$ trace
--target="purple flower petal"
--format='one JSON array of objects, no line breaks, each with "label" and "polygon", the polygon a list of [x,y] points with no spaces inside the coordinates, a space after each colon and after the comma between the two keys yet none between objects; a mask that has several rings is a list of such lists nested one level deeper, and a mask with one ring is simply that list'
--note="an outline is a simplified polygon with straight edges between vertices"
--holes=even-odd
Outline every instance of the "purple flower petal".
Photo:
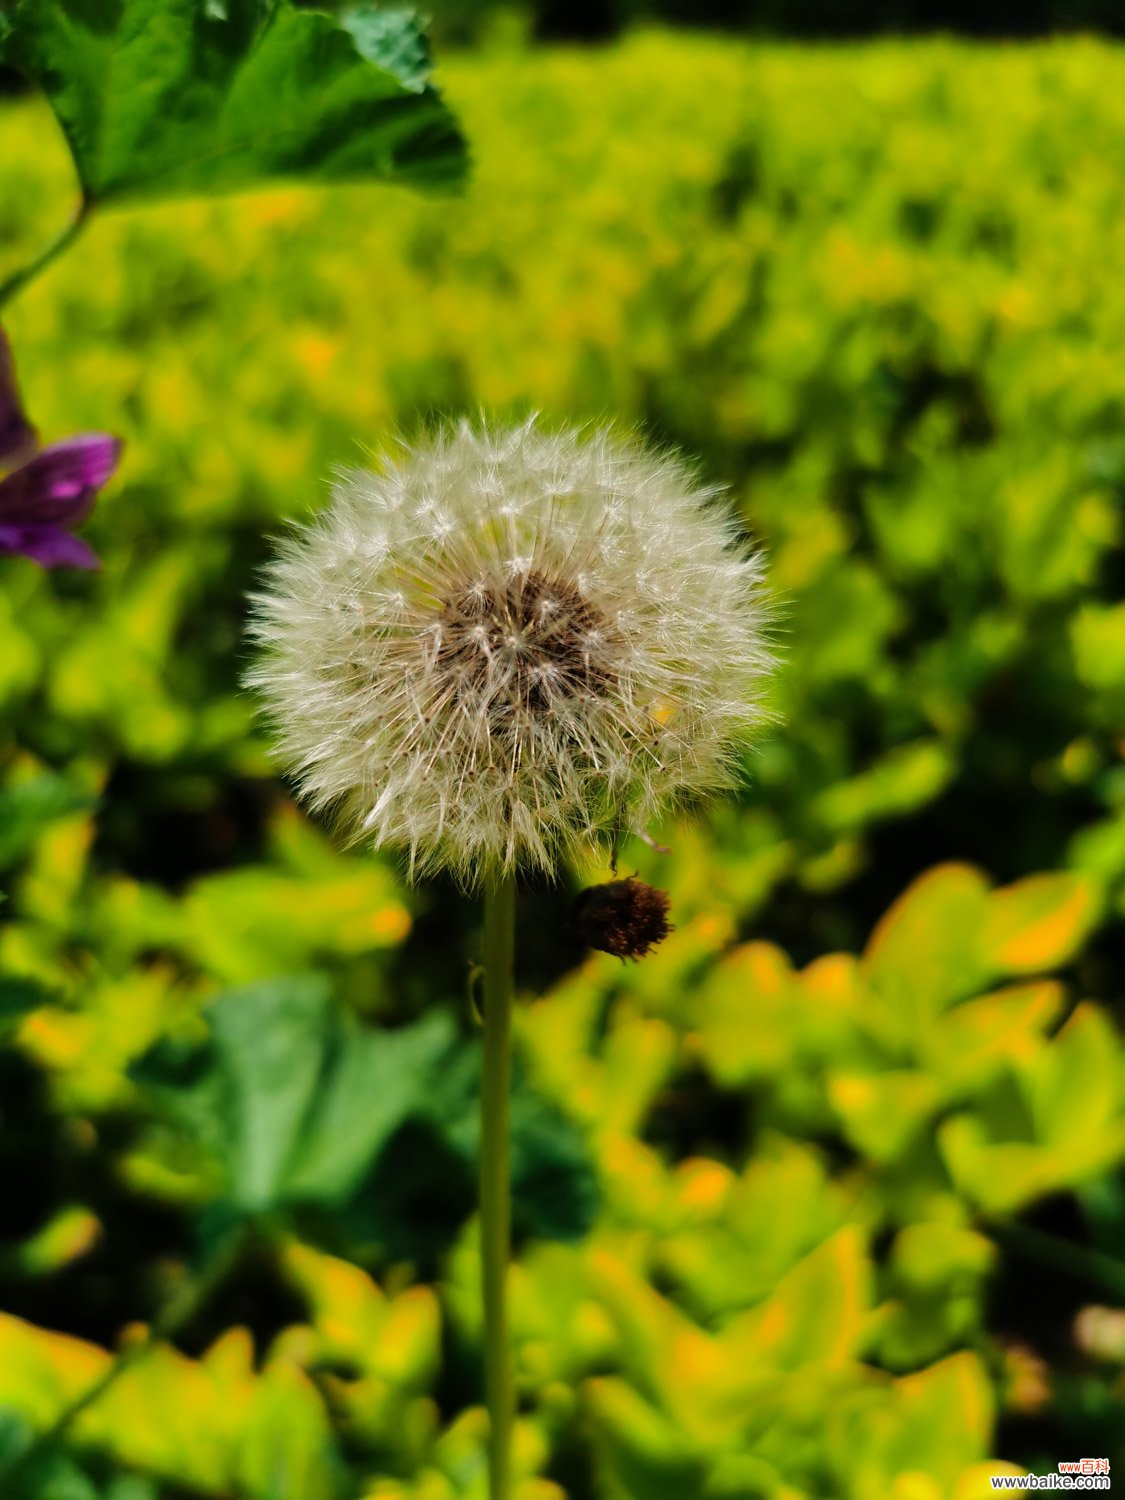
[{"label": "purple flower petal", "polygon": [[31,525],[17,526],[0,524],[0,553],[15,553],[28,557],[45,568],[70,567],[93,569],[100,567],[100,562],[87,543],[57,525]]},{"label": "purple flower petal", "polygon": [[68,439],[46,447],[0,482],[0,526],[75,525],[89,512],[98,489],[108,480],[117,464],[121,449],[120,441],[105,434],[87,434]]},{"label": "purple flower petal", "polygon": [[32,449],[36,441],[36,434],[24,415],[18,391],[10,345],[4,332],[0,329],[0,463],[16,459]]}]

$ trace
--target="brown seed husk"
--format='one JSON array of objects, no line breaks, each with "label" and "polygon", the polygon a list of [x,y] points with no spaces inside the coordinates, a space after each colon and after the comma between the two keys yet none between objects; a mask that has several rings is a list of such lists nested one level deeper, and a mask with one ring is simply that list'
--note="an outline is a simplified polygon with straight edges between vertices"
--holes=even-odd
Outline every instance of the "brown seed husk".
[{"label": "brown seed husk", "polygon": [[631,876],[584,889],[575,900],[574,921],[578,932],[589,946],[625,960],[644,957],[673,930],[668,918],[670,901],[667,893]]}]

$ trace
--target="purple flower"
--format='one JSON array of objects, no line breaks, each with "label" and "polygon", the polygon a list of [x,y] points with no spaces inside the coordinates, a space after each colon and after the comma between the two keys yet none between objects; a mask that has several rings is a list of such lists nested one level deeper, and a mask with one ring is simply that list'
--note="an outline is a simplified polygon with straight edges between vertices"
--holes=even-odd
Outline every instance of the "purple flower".
[{"label": "purple flower", "polygon": [[35,432],[21,408],[9,343],[0,329],[0,465],[11,469],[0,481],[0,553],[21,553],[47,568],[63,566],[97,568],[98,559],[86,543],[71,533],[92,509],[98,491],[112,475],[120,456],[121,442],[105,434],[83,434],[39,449]]}]

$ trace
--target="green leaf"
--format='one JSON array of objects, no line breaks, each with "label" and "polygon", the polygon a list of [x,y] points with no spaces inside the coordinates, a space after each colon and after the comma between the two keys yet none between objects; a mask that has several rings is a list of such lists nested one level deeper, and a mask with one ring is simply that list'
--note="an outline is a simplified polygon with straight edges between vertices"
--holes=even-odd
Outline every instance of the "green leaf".
[{"label": "green leaf", "polygon": [[938,1130],[939,1143],[957,1190],[991,1212],[1008,1213],[1051,1191],[1076,1187],[1119,1164],[1125,1154],[1125,1126],[1116,1040],[1111,1022],[1093,1004],[1080,1004],[1060,1032],[1049,1042],[1014,1051],[1010,1064],[1019,1086],[1016,1109],[998,1088],[980,1100],[976,1112],[950,1117]]},{"label": "green leaf", "polygon": [[1071,645],[1078,677],[1087,686],[1097,692],[1105,692],[1119,699],[1125,679],[1125,603],[1107,607],[1090,603],[1082,606],[1071,623]]},{"label": "green leaf", "polygon": [[821,1361],[839,1364],[854,1356],[861,1339],[871,1300],[871,1271],[862,1231],[856,1226],[845,1226],[785,1274],[767,1300],[734,1320],[722,1334],[723,1345],[735,1366],[746,1370],[760,1365],[772,1370],[792,1370]]},{"label": "green leaf", "polygon": [[15,1025],[27,1014],[48,1003],[55,997],[35,980],[19,977],[5,976],[0,978],[0,1037],[9,1028]]},{"label": "green leaf", "polygon": [[321,1073],[328,1042],[329,987],[324,978],[309,976],[270,981],[227,994],[207,1012],[220,1065],[229,1081],[233,1131],[229,1157],[237,1200],[245,1207],[259,1210],[273,1205],[286,1179],[287,1166],[294,1154]]},{"label": "green leaf", "polygon": [[[480,1134],[480,1048],[473,1043],[449,1052],[442,1062],[439,1087],[430,1089],[425,1101],[394,1137],[374,1176],[364,1185],[361,1209],[373,1216],[370,1228],[403,1259],[442,1249],[475,1206]],[[510,1105],[513,1220],[516,1236],[575,1241],[588,1231],[596,1216],[599,1190],[586,1141],[576,1125],[533,1088],[518,1063],[514,1068]]]},{"label": "green leaf", "polygon": [[465,144],[449,111],[426,80],[428,63],[415,18],[398,10],[378,19],[364,6],[343,19],[262,0],[113,0],[22,0],[7,47],[8,61],[42,86],[67,136],[87,202],[101,202],[241,190],[269,180],[342,181],[383,180],[424,187],[452,186],[464,178]]},{"label": "green leaf", "polygon": [[883,916],[870,941],[863,959],[867,979],[883,997],[913,1019],[920,1029],[953,1001],[970,996],[987,972],[981,953],[982,933],[988,910],[988,885],[981,873],[965,864],[942,864],[921,875]]},{"label": "green leaf", "polygon": [[1005,1213],[1014,1211],[1053,1190],[1058,1184],[1050,1152],[1035,1144],[1022,1140],[991,1141],[985,1126],[976,1115],[964,1114],[948,1119],[939,1127],[938,1136],[941,1151],[958,1192],[990,1212]]},{"label": "green leaf", "polygon": [[54,822],[78,812],[91,810],[96,804],[96,799],[61,776],[46,773],[9,787],[0,793],[0,868],[6,868],[18,862],[32,847],[41,833]]},{"label": "green leaf", "polygon": [[377,1151],[430,1094],[439,1061],[447,1055],[454,1043],[453,1023],[445,1012],[435,1012],[411,1027],[393,1031],[372,1031],[347,1014],[339,1019],[316,1104],[286,1177],[286,1193],[293,1198],[329,1202],[343,1200],[355,1190]]},{"label": "green leaf", "polygon": [[254,1496],[317,1500],[327,1500],[340,1494],[338,1470],[328,1415],[314,1387],[302,1370],[289,1360],[268,1364],[257,1383],[254,1401],[239,1437],[239,1491]]},{"label": "green leaf", "polygon": [[1069,961],[1100,915],[1101,895],[1097,882],[1089,875],[1067,871],[1033,875],[995,892],[990,899],[988,916],[983,935],[984,949],[991,966],[1008,973],[1037,973]]},{"label": "green leaf", "polygon": [[[573,1242],[583,1236],[593,1225],[598,1205],[598,1187],[586,1144],[577,1129],[559,1111],[539,1097],[517,1074],[512,1103],[512,1169],[515,1230],[537,1237]],[[479,1105],[474,1101],[474,1116],[479,1118]]]},{"label": "green leaf", "polygon": [[896,1369],[917,1368],[973,1336],[980,1326],[983,1281],[997,1256],[992,1242],[980,1234],[953,1224],[920,1222],[902,1229],[894,1244],[889,1267],[889,1288],[895,1295],[881,1306],[875,1327],[879,1359]]},{"label": "green leaf", "polygon": [[[916,1493],[930,1495],[964,1494],[956,1483],[963,1470],[986,1456],[991,1435],[995,1400],[987,1373],[977,1355],[963,1351],[898,1380],[877,1393],[870,1389],[828,1414],[826,1438],[834,1469],[849,1477],[848,1493],[867,1497],[893,1494],[899,1475],[917,1476],[920,1482]],[[925,1476],[937,1482],[924,1487]]]},{"label": "green leaf", "polygon": [[956,770],[948,750],[937,742],[925,740],[899,747],[887,753],[872,767],[849,779],[837,782],[817,797],[812,812],[832,832],[838,834],[856,831],[880,819],[900,816],[932,801],[949,783]]},{"label": "green leaf", "polygon": [[[660,1269],[680,1287],[690,1310],[707,1322],[720,1313],[742,1310],[769,1295],[785,1273],[839,1227],[845,1207],[840,1193],[828,1182],[825,1169],[816,1152],[779,1135],[766,1136],[741,1176],[731,1181],[720,1220],[694,1223],[692,1219],[664,1237],[658,1252]],[[787,1205],[784,1215],[773,1211],[779,1201]]]},{"label": "green leaf", "polygon": [[[9,1405],[2,1405],[0,1409],[0,1465],[7,1465],[32,1441],[32,1433],[26,1422]],[[3,19],[0,15],[0,28],[3,24]]]},{"label": "green leaf", "polygon": [[[79,1452],[96,1455],[98,1471],[133,1469],[152,1476],[161,1491],[260,1500],[331,1500],[340,1493],[336,1460],[327,1411],[315,1387],[294,1360],[266,1358],[260,1371],[252,1370],[252,1345],[246,1331],[232,1329],[196,1361],[161,1342],[139,1357],[76,1420],[65,1441]],[[0,1312],[0,1402],[41,1432],[108,1370],[113,1357],[99,1346]],[[53,1446],[26,1466],[26,1487],[1,1482],[5,1500],[154,1500],[155,1488],[115,1480],[105,1487],[74,1488],[66,1469],[70,1458]],[[16,1451],[27,1442],[15,1431]],[[66,1485],[56,1488],[56,1472]]]},{"label": "green leaf", "polygon": [[828,1076],[828,1095],[833,1107],[839,1116],[847,1139],[873,1161],[890,1163],[903,1156],[933,1115],[939,1103],[939,1092],[935,1080],[916,1069],[888,1069],[876,1074],[833,1073]]},{"label": "green leaf", "polygon": [[[202,1046],[162,1042],[131,1071],[152,1105],[224,1173],[228,1206],[243,1214],[280,1208],[345,1210],[361,1232],[408,1256],[445,1246],[474,1208],[479,1137],[479,1047],[458,1038],[450,1014],[438,1009],[409,1027],[375,1031],[333,1004],[326,979],[308,975],[277,978],[223,993],[205,1012],[211,1035]],[[512,1170],[518,1232],[568,1240],[585,1233],[596,1213],[597,1187],[584,1139],[574,1124],[544,1100],[517,1074],[512,1097]]]},{"label": "green leaf", "polygon": [[155,1485],[150,1479],[137,1475],[123,1475],[111,1480],[106,1495],[106,1500],[159,1500],[159,1495]]},{"label": "green leaf", "polygon": [[36,1232],[19,1244],[0,1254],[0,1263],[6,1271],[25,1277],[38,1277],[51,1275],[87,1253],[96,1244],[101,1232],[101,1225],[95,1214],[85,1206],[73,1204],[59,1209]]},{"label": "green leaf", "polygon": [[431,74],[430,53],[419,16],[412,8],[395,8],[361,4],[339,12],[339,22],[352,36],[357,49],[363,57],[394,74],[406,88],[419,93],[425,86]]},{"label": "green leaf", "polygon": [[1049,1142],[1078,1174],[1089,1161],[1093,1172],[1103,1165],[1107,1148],[1112,1162],[1113,1139],[1125,1146],[1125,1096],[1115,1027],[1106,1013],[1087,1001],[1077,1007],[1050,1045],[1014,1059],[1038,1139]]},{"label": "green leaf", "polygon": [[796,1026],[794,1005],[798,997],[798,981],[788,956],[773,945],[758,941],[738,946],[703,979],[695,1006],[699,1053],[720,1084],[733,1088],[755,1079],[776,1077],[791,1064]]},{"label": "green leaf", "polygon": [[316,975],[282,977],[224,993],[206,1012],[212,1035],[202,1048],[161,1044],[132,1071],[155,1105],[224,1168],[231,1200],[242,1211],[259,1211],[289,1202],[339,1202],[354,1190],[380,1148],[408,1115],[425,1107],[433,1091],[435,1066],[452,1045],[452,1025],[440,1012],[411,1028],[387,1032],[371,1031],[333,1006],[327,981]]},{"label": "green leaf", "polygon": [[1027,1052],[1058,1017],[1065,1003],[1065,990],[1053,980],[1006,987],[991,994],[962,1003],[940,1017],[919,1050],[931,1076],[942,1085],[943,1096],[973,1090],[1004,1069],[1013,1056]]},{"label": "green leaf", "polygon": [[354,859],[316,870],[313,880],[305,870],[292,872],[265,866],[246,866],[206,876],[191,886],[180,907],[184,948],[224,984],[239,986],[282,972],[300,972],[314,967],[322,955],[360,954],[400,942],[409,928],[409,916],[389,873],[372,862]]},{"label": "green leaf", "polygon": [[99,1500],[99,1493],[93,1482],[72,1459],[61,1453],[49,1452],[31,1463],[16,1476],[11,1500]]},{"label": "green leaf", "polygon": [[896,1282],[911,1290],[927,1293],[935,1291],[957,1280],[977,1280],[989,1269],[995,1257],[995,1250],[991,1242],[981,1234],[954,1224],[936,1223],[920,1223],[907,1226],[899,1232],[893,1248],[892,1269]]},{"label": "green leaf", "polygon": [[593,1441],[598,1454],[601,1479],[607,1500],[665,1500],[672,1494],[679,1500],[704,1500],[707,1463],[697,1447],[673,1422],[624,1381],[611,1376],[589,1381],[585,1393],[593,1418]]}]

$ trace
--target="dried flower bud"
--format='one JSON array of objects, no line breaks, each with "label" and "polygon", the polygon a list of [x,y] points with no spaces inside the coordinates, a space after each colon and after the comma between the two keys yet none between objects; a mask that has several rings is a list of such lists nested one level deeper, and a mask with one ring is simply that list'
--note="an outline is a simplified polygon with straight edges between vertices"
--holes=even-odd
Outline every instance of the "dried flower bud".
[{"label": "dried flower bud", "polygon": [[668,921],[669,899],[667,893],[632,876],[587,888],[575,899],[574,925],[588,946],[624,959],[640,959],[674,930]]}]

